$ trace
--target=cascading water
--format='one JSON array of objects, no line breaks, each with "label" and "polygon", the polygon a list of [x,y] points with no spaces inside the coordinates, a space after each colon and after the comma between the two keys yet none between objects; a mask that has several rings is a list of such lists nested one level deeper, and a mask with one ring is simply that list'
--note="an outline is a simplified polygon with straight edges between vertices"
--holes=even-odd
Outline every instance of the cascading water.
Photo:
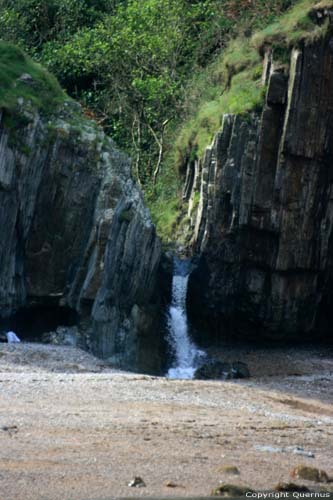
[{"label": "cascading water", "polygon": [[186,306],[186,300],[189,276],[190,272],[190,261],[178,259],[174,258],[174,266],[172,288],[172,301],[168,313],[168,334],[167,339],[175,358],[174,365],[168,370],[167,377],[174,379],[192,379],[196,369],[199,365],[200,360],[205,356],[204,352],[198,349],[196,345],[190,340]]}]

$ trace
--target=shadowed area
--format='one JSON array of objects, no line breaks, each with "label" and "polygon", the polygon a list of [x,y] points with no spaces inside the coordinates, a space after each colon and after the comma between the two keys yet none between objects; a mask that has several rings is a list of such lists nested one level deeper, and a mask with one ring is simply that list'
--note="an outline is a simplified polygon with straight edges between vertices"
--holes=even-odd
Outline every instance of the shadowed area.
[{"label": "shadowed area", "polygon": [[28,341],[36,341],[41,340],[43,333],[56,330],[60,326],[74,326],[77,322],[77,314],[73,309],[66,307],[62,307],[50,305],[44,305],[28,308],[23,308],[9,318],[0,319],[0,330],[5,331],[13,330],[21,340]]}]

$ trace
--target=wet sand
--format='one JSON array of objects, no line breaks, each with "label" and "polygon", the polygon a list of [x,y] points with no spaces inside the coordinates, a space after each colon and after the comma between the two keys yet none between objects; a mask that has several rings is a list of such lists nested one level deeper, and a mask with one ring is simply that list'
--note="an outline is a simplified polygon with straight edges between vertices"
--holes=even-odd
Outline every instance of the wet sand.
[{"label": "wet sand", "polygon": [[[229,382],[181,381],[127,373],[111,369],[102,362],[79,350],[67,347],[32,344],[10,345],[0,343],[0,500],[88,500],[124,497],[175,496],[179,497],[206,496],[222,482],[245,485],[255,489],[271,489],[280,481],[290,481],[290,470],[298,464],[321,468],[333,477],[333,357],[329,348],[304,348],[243,350],[223,349],[224,360],[240,359],[248,363],[253,377],[246,381]],[[147,486],[133,489],[127,485],[136,476],[140,476]],[[240,476],[226,475],[223,471],[225,465],[237,466]],[[313,489],[333,486],[302,481],[297,481]]]}]

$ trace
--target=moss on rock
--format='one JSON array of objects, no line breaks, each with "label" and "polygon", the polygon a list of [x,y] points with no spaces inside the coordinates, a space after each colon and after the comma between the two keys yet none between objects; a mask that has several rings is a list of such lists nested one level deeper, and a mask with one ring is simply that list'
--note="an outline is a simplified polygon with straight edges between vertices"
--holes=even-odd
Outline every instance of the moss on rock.
[{"label": "moss on rock", "polygon": [[33,107],[38,109],[40,112],[49,113],[55,111],[57,107],[69,99],[61,88],[57,80],[43,68],[38,64],[32,61],[22,50],[15,46],[6,42],[0,41],[0,108],[13,112],[25,102],[29,101]]}]

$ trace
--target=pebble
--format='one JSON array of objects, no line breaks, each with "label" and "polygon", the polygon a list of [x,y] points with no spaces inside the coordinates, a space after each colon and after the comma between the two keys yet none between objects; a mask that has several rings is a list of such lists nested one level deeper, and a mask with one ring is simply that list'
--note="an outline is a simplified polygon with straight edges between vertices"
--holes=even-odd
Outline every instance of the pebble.
[{"label": "pebble", "polygon": [[178,486],[177,484],[171,481],[167,481],[169,482],[165,483],[165,486],[169,488],[177,488]]},{"label": "pebble", "polygon": [[310,492],[310,491],[306,486],[302,485],[298,485],[294,483],[278,483],[274,489],[274,491],[281,492]]},{"label": "pebble", "polygon": [[246,493],[253,493],[252,489],[245,486],[236,485],[223,483],[211,492],[211,496],[224,497],[242,497],[246,495]]},{"label": "pebble", "polygon": [[135,478],[131,480],[128,484],[129,487],[133,487],[137,488],[146,487],[146,485],[142,478],[138,476],[135,477]]},{"label": "pebble", "polygon": [[290,472],[291,477],[298,479],[302,479],[315,482],[325,482],[325,483],[329,482],[329,478],[327,473],[325,471],[312,467],[301,465],[300,465],[291,470],[291,474]]},{"label": "pebble", "polygon": [[13,435],[11,434],[16,434],[18,431],[18,427],[15,425],[11,425],[13,426],[2,426],[0,429],[3,431],[8,432],[11,437]]},{"label": "pebble", "polygon": [[220,467],[218,470],[219,473],[231,475],[240,475],[239,469],[235,466],[231,465],[227,465]]}]

